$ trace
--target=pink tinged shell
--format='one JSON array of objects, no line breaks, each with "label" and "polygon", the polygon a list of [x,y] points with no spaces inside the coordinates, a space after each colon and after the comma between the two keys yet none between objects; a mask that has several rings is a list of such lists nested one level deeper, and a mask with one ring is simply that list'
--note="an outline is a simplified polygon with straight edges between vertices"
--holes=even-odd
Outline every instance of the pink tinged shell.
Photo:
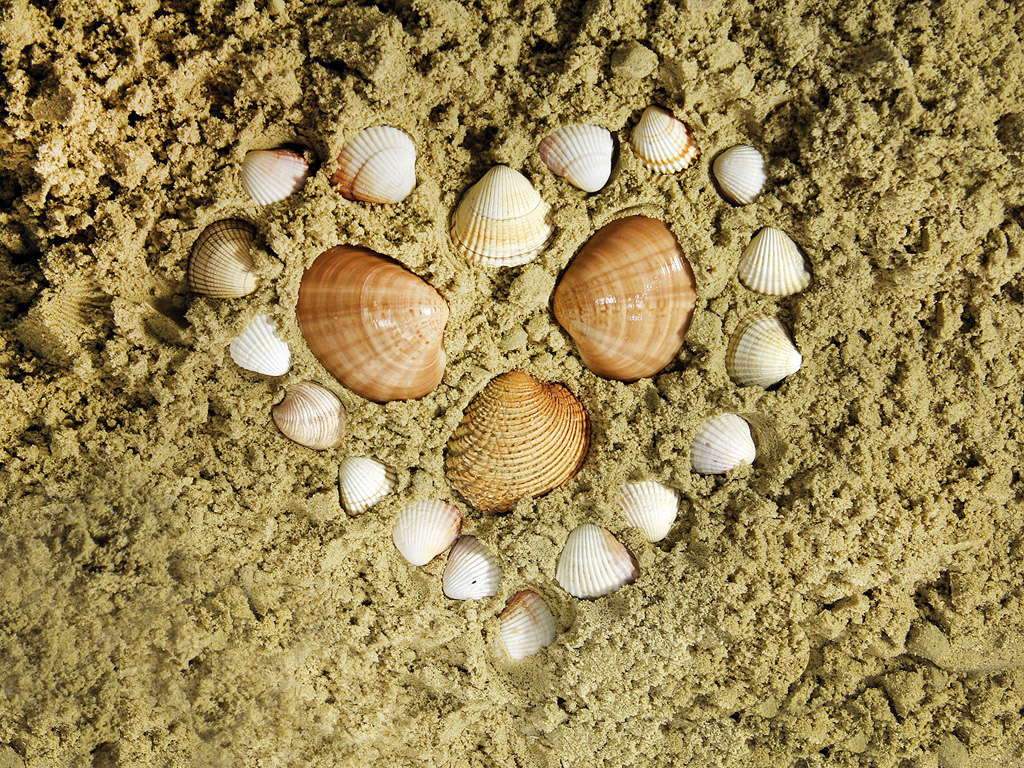
[{"label": "pink tinged shell", "polygon": [[516,593],[508,602],[499,617],[499,628],[498,642],[511,659],[518,660],[534,654],[554,641],[557,634],[554,620],[542,597],[533,590],[525,589]]},{"label": "pink tinged shell", "polygon": [[280,149],[250,151],[244,157],[241,169],[241,184],[255,202],[262,205],[271,204],[285,199],[302,188],[309,174],[309,164],[301,154],[292,150],[280,148]]},{"label": "pink tinged shell", "polygon": [[282,434],[298,444],[317,450],[326,450],[338,447],[345,437],[346,425],[345,409],[336,395],[319,384],[309,381],[303,381],[288,387],[283,400],[272,408],[272,418]]},{"label": "pink tinged shell", "polygon": [[502,571],[497,559],[478,539],[472,536],[461,536],[451,549],[442,579],[443,594],[452,599],[461,600],[480,599],[495,595],[502,576]]},{"label": "pink tinged shell", "polygon": [[416,566],[425,565],[435,557],[448,549],[458,537],[462,522],[462,515],[456,507],[440,499],[431,499],[410,504],[400,510],[395,519],[392,536],[395,546],[409,563]]},{"label": "pink tinged shell", "polygon": [[556,571],[556,581],[570,594],[579,598],[597,598],[608,594],[636,580],[638,573],[637,561],[629,549],[620,543],[611,532],[604,528],[590,523],[584,523],[575,528],[569,535],[559,558]]}]

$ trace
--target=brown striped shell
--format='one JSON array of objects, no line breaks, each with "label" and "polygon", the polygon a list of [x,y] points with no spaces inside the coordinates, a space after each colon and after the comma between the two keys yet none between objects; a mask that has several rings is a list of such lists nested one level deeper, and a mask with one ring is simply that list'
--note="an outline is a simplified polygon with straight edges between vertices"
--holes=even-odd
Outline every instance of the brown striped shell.
[{"label": "brown striped shell", "polygon": [[250,253],[251,246],[256,234],[256,228],[248,222],[238,219],[225,219],[214,222],[205,228],[194,243],[188,263],[187,280],[190,288],[197,293],[214,298],[238,298],[252,293],[258,286],[254,263]]}]

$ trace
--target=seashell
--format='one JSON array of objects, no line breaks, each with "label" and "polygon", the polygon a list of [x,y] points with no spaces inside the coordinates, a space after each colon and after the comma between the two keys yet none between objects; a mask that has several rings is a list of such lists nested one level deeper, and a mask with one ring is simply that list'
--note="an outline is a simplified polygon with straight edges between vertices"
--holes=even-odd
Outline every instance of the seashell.
[{"label": "seashell", "polygon": [[624,484],[620,493],[619,504],[629,524],[641,530],[650,542],[656,542],[665,538],[677,516],[679,503],[678,492],[659,482],[653,481],[641,482]]},{"label": "seashell", "polygon": [[732,335],[726,355],[726,367],[731,378],[740,385],[772,386],[800,369],[802,362],[802,356],[794,345],[784,325],[776,318],[765,315],[756,315],[743,320]]},{"label": "seashell", "polygon": [[605,528],[589,523],[585,523],[576,527],[569,535],[559,558],[556,571],[556,581],[570,594],[579,598],[594,598],[604,596],[636,580],[638,573],[638,564],[632,553]]},{"label": "seashell", "polygon": [[416,182],[415,172],[416,150],[411,138],[404,131],[388,126],[375,126],[361,130],[343,147],[338,159],[339,169],[331,176],[330,181],[346,199],[375,203],[397,203],[405,199],[412,191]]},{"label": "seashell", "polygon": [[542,597],[533,590],[525,589],[515,593],[499,616],[499,644],[513,660],[519,660],[535,653],[553,642],[557,634],[554,620]]},{"label": "seashell", "polygon": [[476,183],[465,192],[453,215],[451,225],[451,238],[457,250],[469,260],[486,267],[510,267],[527,263],[540,254],[555,233],[549,204],[545,202],[526,177],[507,166],[498,165],[493,167]]},{"label": "seashell", "polygon": [[309,173],[309,165],[303,155],[292,150],[281,148],[269,150],[259,150],[247,152],[241,165],[241,184],[256,203],[266,205],[283,200],[302,188]]},{"label": "seashell", "polygon": [[445,595],[453,600],[464,600],[479,599],[495,595],[502,576],[502,570],[496,558],[475,536],[460,536],[450,551],[442,579],[442,588]]},{"label": "seashell", "polygon": [[277,333],[275,324],[269,315],[262,314],[254,317],[240,336],[232,340],[229,345],[229,353],[235,363],[246,370],[270,376],[281,376],[289,371],[291,359],[288,345]]},{"label": "seashell", "polygon": [[610,131],[596,125],[569,125],[558,129],[542,140],[539,146],[539,154],[545,165],[556,175],[563,177],[577,188],[590,193],[599,191],[607,182],[611,174],[614,140]]},{"label": "seashell", "polygon": [[250,248],[256,233],[256,228],[248,222],[237,219],[226,219],[214,222],[205,228],[193,245],[187,269],[187,281],[193,291],[214,298],[236,298],[251,294],[258,286],[254,263],[250,254]]},{"label": "seashell", "polygon": [[725,413],[706,419],[696,434],[691,444],[690,457],[691,469],[701,475],[725,474],[735,469],[744,463],[752,464],[756,457],[756,448],[751,435],[749,424],[743,418],[731,413]]},{"label": "seashell", "polygon": [[496,377],[468,404],[462,421],[447,443],[446,473],[451,483],[477,508],[487,511],[509,510],[519,499],[539,496],[568,482],[581,467],[589,445],[590,429],[588,414],[581,403],[564,385],[539,381],[524,373],[511,372]]},{"label": "seashell", "polygon": [[557,321],[572,337],[585,364],[599,376],[631,382],[655,374],[671,362],[680,350],[693,312],[696,296],[693,272],[673,233],[664,222],[642,216],[631,216],[611,222],[595,233],[568,265],[554,292],[553,307]]},{"label": "seashell", "polygon": [[713,172],[723,197],[737,205],[745,205],[753,202],[761,192],[767,179],[765,159],[759,150],[749,145],[735,145],[722,152],[713,163]]},{"label": "seashell", "polygon": [[352,514],[361,513],[379,502],[394,490],[397,484],[397,478],[394,470],[376,459],[361,457],[345,457],[339,467],[339,483],[341,499],[346,510]]},{"label": "seashell", "polygon": [[446,359],[442,344],[444,330],[448,317],[448,305],[433,287],[395,261],[365,248],[352,246],[337,246],[322,253],[306,271],[301,281],[296,312],[301,332],[314,355],[335,378],[358,395],[379,402],[420,398],[433,390],[443,376]]},{"label": "seashell", "polygon": [[410,564],[417,566],[424,565],[449,548],[458,537],[462,521],[462,516],[458,509],[449,503],[436,499],[431,499],[410,504],[403,508],[395,519],[392,536],[395,546]]},{"label": "seashell", "polygon": [[273,421],[284,436],[301,445],[318,450],[325,450],[338,447],[344,438],[346,430],[345,409],[337,396],[325,387],[310,381],[302,381],[287,388],[284,399],[272,408]]},{"label": "seashell", "polygon": [[673,116],[670,111],[656,106],[649,106],[645,110],[631,134],[630,140],[633,148],[645,167],[659,173],[669,173],[681,171],[688,167],[699,153],[699,148],[690,126],[685,122]]},{"label": "seashell", "polygon": [[752,239],[742,254],[739,265],[739,277],[744,286],[751,290],[773,296],[788,296],[801,291],[809,285],[811,278],[803,257],[794,241],[783,231],[773,227],[763,227]]}]

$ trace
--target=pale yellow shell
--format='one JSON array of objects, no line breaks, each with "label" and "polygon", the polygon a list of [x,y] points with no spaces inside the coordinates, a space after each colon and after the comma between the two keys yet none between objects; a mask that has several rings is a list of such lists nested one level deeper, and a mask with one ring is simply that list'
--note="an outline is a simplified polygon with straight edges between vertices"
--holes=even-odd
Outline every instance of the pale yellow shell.
[{"label": "pale yellow shell", "polygon": [[557,634],[554,620],[542,597],[533,590],[525,589],[516,593],[508,602],[499,617],[499,628],[498,642],[511,659],[517,660],[530,656],[553,642]]},{"label": "pale yellow shell", "polygon": [[668,110],[655,106],[649,106],[643,113],[639,121],[632,131],[630,139],[634,151],[646,167],[656,172],[667,173],[682,171],[690,165],[699,153],[699,147],[691,129],[687,123],[675,117]]},{"label": "pale yellow shell", "polygon": [[335,394],[317,383],[309,381],[302,381],[287,388],[284,399],[272,408],[272,417],[281,433],[298,444],[317,450],[325,450],[338,447],[344,438],[346,431],[345,409]]},{"label": "pale yellow shell", "polygon": [[776,318],[765,315],[754,315],[743,320],[732,335],[726,357],[727,372],[737,384],[769,387],[798,371],[802,363],[802,356],[794,345],[785,326]]},{"label": "pale yellow shell", "polygon": [[806,266],[804,258],[796,244],[784,231],[767,225],[755,235],[742,254],[738,269],[739,277],[744,286],[751,290],[773,296],[787,296],[800,292],[810,284],[811,275]]},{"label": "pale yellow shell", "polygon": [[717,416],[707,418],[697,432],[691,444],[690,456],[691,468],[694,472],[704,475],[725,474],[745,463],[752,464],[756,457],[756,447],[753,441],[749,425],[743,418],[731,413],[724,413]]},{"label": "pale yellow shell", "polygon": [[558,561],[555,580],[570,594],[579,598],[597,598],[608,594],[636,580],[638,573],[637,561],[628,548],[619,542],[611,532],[604,528],[590,523],[580,525],[569,534]]},{"label": "pale yellow shell", "polygon": [[256,234],[256,228],[248,222],[237,219],[226,219],[214,222],[205,228],[194,243],[188,264],[187,281],[192,290],[203,295],[215,298],[235,298],[245,296],[253,292],[258,286],[254,263],[250,253],[251,246]]}]

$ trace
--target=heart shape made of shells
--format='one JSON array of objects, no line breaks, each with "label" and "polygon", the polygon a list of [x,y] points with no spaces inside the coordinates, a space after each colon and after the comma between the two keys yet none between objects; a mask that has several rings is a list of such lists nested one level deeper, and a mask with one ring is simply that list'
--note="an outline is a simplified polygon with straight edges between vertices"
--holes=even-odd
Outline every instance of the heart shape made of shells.
[{"label": "heart shape made of shells", "polygon": [[[424,397],[441,382],[446,362],[442,341],[448,317],[448,303],[432,286],[394,259],[358,245],[339,245],[319,254],[301,278],[296,314],[301,335],[325,370],[355,394],[380,403]],[[698,298],[693,270],[668,223],[634,214],[614,220],[594,233],[567,266],[555,286],[552,303],[556,321],[571,337],[584,364],[597,376],[629,382],[656,375],[675,359],[681,348]],[[506,511],[521,499],[540,496],[568,482],[581,467],[590,443],[590,421],[584,405],[566,386],[513,371],[496,376],[470,401],[447,446],[445,470],[450,482],[476,509]],[[464,192],[450,219],[451,244],[466,260],[483,268],[515,267],[539,257],[555,234],[551,207],[522,173],[498,164]],[[411,565],[421,566],[448,550],[441,588],[451,600],[479,599],[496,595],[502,574],[500,562],[476,537],[461,534],[463,518],[458,508],[441,498],[407,504],[395,517],[393,544]],[[387,125],[363,128],[343,147],[330,182],[346,199],[379,204],[400,204],[415,188],[416,145],[405,132]],[[257,231],[252,223],[232,217],[209,224],[194,242],[186,270],[192,291],[216,299],[244,297],[259,288],[250,249]],[[568,534],[556,566],[556,582],[576,598],[600,598],[637,579],[637,559],[607,528],[584,522]],[[727,373],[739,385],[770,387],[799,370],[803,360],[782,321],[767,314],[743,318],[728,343]],[[541,140],[540,159],[554,174],[587,193],[599,192],[610,179],[616,140],[610,130],[596,125],[566,125]],[[316,382],[303,381],[289,387],[271,415],[281,433],[308,449],[336,449],[346,437],[345,411],[337,395]],[[812,279],[804,255],[785,232],[767,225],[755,234],[741,256],[737,277],[748,290],[785,297],[805,289]],[[630,145],[644,166],[657,173],[677,173],[689,167],[700,151],[691,127],[663,107],[649,106],[630,133]],[[725,474],[756,459],[757,449],[749,422],[734,413],[723,413],[706,418],[691,442],[690,467],[699,474]],[[297,148],[248,151],[241,165],[241,186],[261,206],[280,202],[303,187],[311,167]],[[499,616],[498,644],[512,660],[529,656],[555,640],[556,624],[542,597],[531,589],[516,591]],[[657,481],[624,484],[618,501],[626,521],[653,543],[665,538],[678,514],[678,492]],[[257,315],[229,346],[230,356],[241,367],[270,377],[289,371],[292,354],[268,315]],[[758,198],[767,179],[765,157],[753,146],[737,145],[720,152],[711,168],[721,196],[738,206]],[[350,514],[368,510],[396,489],[396,472],[375,458],[349,456],[339,466],[340,499]]]}]

